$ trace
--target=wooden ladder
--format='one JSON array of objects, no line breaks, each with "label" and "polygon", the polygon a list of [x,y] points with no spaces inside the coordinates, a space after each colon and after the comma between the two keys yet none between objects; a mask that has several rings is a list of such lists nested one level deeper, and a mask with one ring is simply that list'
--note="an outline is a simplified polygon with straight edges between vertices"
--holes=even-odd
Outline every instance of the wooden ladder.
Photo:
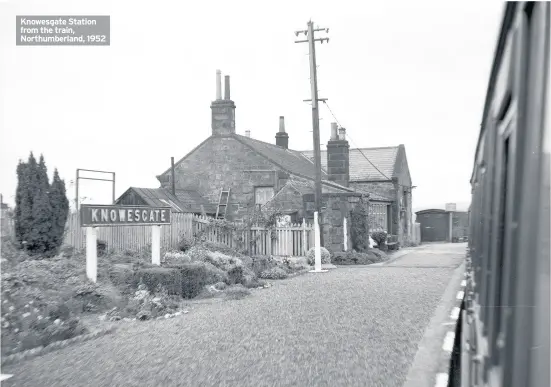
[{"label": "wooden ladder", "polygon": [[216,219],[224,219],[226,218],[227,208],[229,200],[230,193],[230,189],[226,190],[222,188],[219,199],[219,203],[218,203],[216,215]]}]

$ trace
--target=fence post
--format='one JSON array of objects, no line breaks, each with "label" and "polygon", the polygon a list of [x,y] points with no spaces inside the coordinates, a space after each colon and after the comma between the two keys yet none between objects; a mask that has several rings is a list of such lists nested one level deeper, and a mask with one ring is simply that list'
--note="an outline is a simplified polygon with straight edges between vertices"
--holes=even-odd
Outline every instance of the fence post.
[{"label": "fence post", "polygon": [[308,249],[307,248],[307,238],[306,227],[306,223],[305,218],[303,218],[302,227],[303,251],[304,256],[308,255],[307,254]]},{"label": "fence post", "polygon": [[86,227],[86,272],[87,276],[92,282],[97,283],[97,229],[94,227]]},{"label": "fence post", "polygon": [[[273,252],[272,249],[272,230],[267,230],[267,248],[266,246],[267,251],[267,255],[271,256]],[[277,228],[275,229],[276,237],[278,236],[277,232]],[[276,240],[277,242],[277,239]]]}]

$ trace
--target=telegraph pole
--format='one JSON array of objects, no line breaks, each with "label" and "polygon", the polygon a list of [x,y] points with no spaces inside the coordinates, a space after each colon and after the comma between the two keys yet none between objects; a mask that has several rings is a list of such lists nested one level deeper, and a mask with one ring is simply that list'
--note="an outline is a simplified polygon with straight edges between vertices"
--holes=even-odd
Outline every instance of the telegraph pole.
[{"label": "telegraph pole", "polygon": [[[313,22],[309,21],[307,30],[300,31],[296,31],[294,35],[305,34],[308,40],[295,41],[295,43],[308,43],[309,47],[310,67],[311,97],[312,109],[313,131],[314,158],[315,170],[315,207],[318,214],[318,219],[321,219],[321,201],[322,197],[321,174],[321,156],[320,143],[319,120],[319,115],[318,102],[325,99],[318,99],[317,78],[317,70],[315,50],[315,42],[319,40],[322,44],[324,41],[329,42],[329,38],[320,38],[316,39],[314,33],[320,31],[330,32],[328,28],[320,28],[314,29]],[[323,238],[322,223],[320,220],[320,244],[323,245]]]}]

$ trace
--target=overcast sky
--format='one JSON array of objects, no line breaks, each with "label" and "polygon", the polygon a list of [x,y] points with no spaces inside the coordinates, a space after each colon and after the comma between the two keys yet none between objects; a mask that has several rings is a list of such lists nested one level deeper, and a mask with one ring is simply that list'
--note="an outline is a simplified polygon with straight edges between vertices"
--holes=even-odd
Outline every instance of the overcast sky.
[{"label": "overcast sky", "polygon": [[[0,191],[7,203],[14,203],[17,161],[28,157],[30,151],[44,154],[50,173],[56,166],[67,184],[69,199],[74,200],[74,180],[77,167],[116,172],[116,197],[130,186],[159,187],[155,177],[169,167],[171,155],[178,160],[211,134],[210,103],[215,97],[215,69],[231,77],[231,95],[236,104],[236,131],[241,134],[250,129],[252,138],[275,143],[279,115],[284,115],[291,149],[312,149],[311,106],[301,100],[310,98],[307,44],[295,44],[294,31],[304,29],[310,17],[320,27],[329,27],[330,44],[317,45],[319,96],[328,99],[329,106],[352,139],[351,147],[371,147],[404,144],[414,185],[413,208],[443,206],[447,202],[467,203],[471,200],[469,182],[487,84],[503,9],[502,2],[369,2],[319,1],[305,2],[213,1],[205,2],[163,1],[0,1]],[[15,15],[111,15],[111,47],[15,47]],[[89,203],[108,204],[111,199],[110,183],[83,180],[79,192]],[[322,150],[329,139],[332,116],[322,104],[320,122]]]}]

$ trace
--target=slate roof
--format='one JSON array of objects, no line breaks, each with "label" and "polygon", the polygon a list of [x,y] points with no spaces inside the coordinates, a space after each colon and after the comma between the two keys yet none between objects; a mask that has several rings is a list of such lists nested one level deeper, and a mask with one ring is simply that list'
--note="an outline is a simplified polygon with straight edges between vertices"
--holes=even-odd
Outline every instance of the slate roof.
[{"label": "slate roof", "polygon": [[174,196],[170,190],[162,188],[148,188],[130,187],[129,191],[132,190],[150,206],[170,206],[174,212],[193,212],[197,213],[201,212],[201,204],[207,213],[214,213],[216,210],[214,205],[210,203],[196,191],[192,190],[176,190],[176,196]]},{"label": "slate roof", "polygon": [[[391,179],[395,174],[395,167],[397,160],[399,146],[393,147],[381,147],[373,148],[349,149],[350,181],[386,180]],[[322,168],[327,169],[327,151],[322,149],[321,156]],[[303,151],[302,153],[313,160],[313,151]]]},{"label": "slate roof", "polygon": [[[288,183],[302,194],[314,193],[315,187],[315,182],[310,180],[301,180],[290,178]],[[354,189],[342,186],[336,183],[325,180],[322,180],[322,193],[334,192],[336,188],[340,192],[356,192]],[[332,190],[329,188],[333,188]]]},{"label": "slate roof", "polygon": [[[242,143],[287,171],[293,174],[311,179],[315,177],[315,167],[313,161],[308,157],[303,154],[303,152],[280,148],[279,146],[236,134],[232,135]],[[322,179],[326,179],[327,175],[325,171],[322,171]]]}]

